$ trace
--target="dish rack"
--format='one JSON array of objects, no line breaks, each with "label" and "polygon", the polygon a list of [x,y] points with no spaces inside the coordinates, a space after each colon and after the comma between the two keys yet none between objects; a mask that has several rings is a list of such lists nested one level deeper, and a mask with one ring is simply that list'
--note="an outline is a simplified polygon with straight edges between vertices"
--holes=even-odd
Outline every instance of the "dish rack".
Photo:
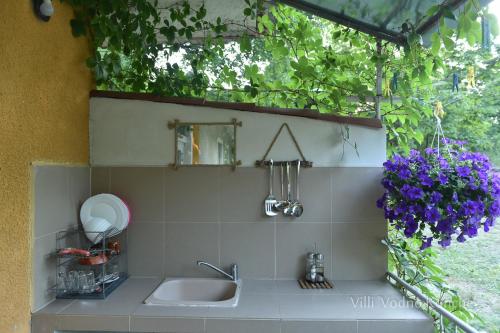
[{"label": "dish rack", "polygon": [[[126,232],[121,232],[113,227],[105,232],[96,232],[94,237],[92,237],[93,232],[85,231],[79,226],[56,233],[56,252],[52,255],[56,256],[56,284],[51,290],[56,293],[56,298],[65,299],[104,299],[128,278]],[[77,249],[89,251],[91,256],[80,253],[67,253],[66,249]],[[96,259],[104,258],[103,262],[89,264],[89,258]],[[93,239],[101,239],[96,245],[88,240],[89,233]],[[81,281],[80,276],[87,276],[85,283]],[[87,287],[81,288],[83,284]]]}]

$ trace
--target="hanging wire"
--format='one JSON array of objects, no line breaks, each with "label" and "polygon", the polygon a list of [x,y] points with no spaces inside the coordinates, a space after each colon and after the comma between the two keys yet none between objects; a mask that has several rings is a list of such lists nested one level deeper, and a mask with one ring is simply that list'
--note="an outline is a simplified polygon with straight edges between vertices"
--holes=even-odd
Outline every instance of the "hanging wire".
[{"label": "hanging wire", "polygon": [[434,142],[437,136],[437,153],[439,157],[440,155],[440,145],[442,141],[444,145],[451,159],[454,156],[451,153],[448,142],[444,134],[441,123],[441,119],[444,115],[443,104],[439,101],[437,101],[435,106],[434,109],[434,116],[436,120],[436,127],[431,143],[431,148],[434,148]]}]

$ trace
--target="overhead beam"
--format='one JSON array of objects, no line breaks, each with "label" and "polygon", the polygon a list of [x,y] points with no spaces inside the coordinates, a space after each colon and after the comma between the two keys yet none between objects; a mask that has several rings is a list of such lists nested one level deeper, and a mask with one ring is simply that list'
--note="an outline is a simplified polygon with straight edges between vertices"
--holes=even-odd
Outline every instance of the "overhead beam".
[{"label": "overhead beam", "polygon": [[298,9],[315,15],[340,24],[368,34],[378,38],[392,42],[399,45],[403,45],[406,44],[406,37],[401,33],[394,32],[384,28],[358,20],[344,14],[333,11],[320,6],[315,5],[303,0],[280,0],[278,1]]}]

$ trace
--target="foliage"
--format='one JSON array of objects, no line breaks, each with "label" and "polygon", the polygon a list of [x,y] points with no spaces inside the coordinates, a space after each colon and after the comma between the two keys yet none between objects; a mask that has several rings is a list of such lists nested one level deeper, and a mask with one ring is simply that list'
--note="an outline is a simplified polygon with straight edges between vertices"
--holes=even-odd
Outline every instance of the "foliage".
[{"label": "foliage", "polygon": [[[483,14],[476,0],[470,0],[457,18],[449,11],[445,14],[459,23],[457,29],[451,29],[441,19],[439,33],[432,35],[432,49],[425,49],[420,43],[421,38],[409,24],[404,25],[409,41],[404,48],[384,42],[382,54],[376,54],[376,40],[370,36],[306,14],[284,5],[272,5],[264,11],[264,1],[247,1],[247,7],[242,14],[246,18],[244,25],[219,19],[207,22],[205,6],[194,8],[186,2],[179,2],[168,8],[159,8],[156,1],[140,0],[131,2],[127,0],[64,0],[74,7],[75,17],[71,23],[75,36],[88,35],[93,49],[87,63],[94,73],[99,88],[126,91],[143,91],[164,95],[189,96],[247,102],[280,107],[308,108],[354,116],[374,116],[375,65],[379,62],[383,64],[386,79],[398,75],[397,95],[401,97],[399,103],[386,103],[383,107],[384,120],[388,132],[389,152],[409,151],[410,147],[423,142],[424,134],[418,126],[420,121],[432,115],[432,108],[428,102],[433,93],[431,81],[442,72],[447,50],[452,50],[456,42],[455,37],[467,37],[470,43],[476,41],[481,33],[475,18]],[[225,42],[223,36],[233,25],[245,31],[238,42]],[[432,7],[423,19],[443,9],[438,5]]]},{"label": "foliage", "polygon": [[384,163],[384,176],[382,183],[386,190],[383,196],[377,203],[379,208],[383,208],[387,219],[396,229],[403,230],[405,237],[414,237],[422,242],[421,246],[422,250],[431,246],[433,239],[437,239],[439,244],[445,247],[450,245],[453,236],[457,234],[456,241],[463,242],[468,238],[477,236],[478,229],[482,226],[486,232],[492,226],[496,217],[500,216],[500,177],[490,173],[490,164],[488,158],[484,154],[467,152],[461,142],[450,142],[445,138],[446,150],[443,146],[440,155],[437,149],[427,148],[424,154],[412,149],[409,158],[397,155]]},{"label": "foliage", "polygon": [[473,319],[467,322],[480,331],[493,332],[499,333],[500,329],[500,287],[500,282],[499,278],[500,270],[500,254],[498,251],[498,245],[500,242],[500,228],[492,228],[488,234],[482,233],[477,237],[463,244],[456,243],[452,246],[445,248],[434,247],[435,258],[433,258],[435,265],[439,266],[445,274],[444,278],[451,287],[456,290],[458,294],[467,308],[480,314],[485,323]]},{"label": "foliage", "polygon": [[[440,100],[444,107],[445,115],[442,121],[442,125],[447,137],[467,141],[471,150],[487,153],[491,159],[494,165],[500,165],[500,103],[498,97],[500,93],[500,45],[493,46],[492,51],[469,47],[463,43],[458,43],[454,51],[449,53],[441,80],[433,82],[435,93],[430,103]],[[422,119],[419,126],[424,134],[423,147],[430,145],[435,127],[435,121],[431,119]],[[466,70],[470,65],[475,69],[476,87],[472,88],[467,88]],[[452,91],[453,73],[459,77],[459,91]]]},{"label": "foliage", "polygon": [[[467,309],[463,301],[456,292],[446,282],[446,277],[445,273],[439,266],[435,264],[437,254],[431,247],[424,250],[419,249],[421,245],[419,240],[412,238],[408,238],[399,230],[395,229],[389,224],[389,228],[388,237],[382,242],[387,246],[389,255],[389,271],[394,273],[407,282],[421,290],[427,296],[461,319],[467,322],[473,320],[482,324],[482,319],[477,315]],[[452,332],[454,326],[445,319],[444,324],[448,332]],[[430,307],[429,312],[434,318],[437,326],[439,317]],[[427,309],[426,303],[421,307]]]},{"label": "foliage", "polygon": [[[480,123],[485,132],[465,130],[471,137],[466,137],[476,149],[488,148],[493,152],[499,143],[482,146],[485,137],[498,137],[498,116],[491,101],[498,95],[498,84],[488,86],[476,95],[466,94],[463,103],[452,103],[454,96],[431,84],[439,80],[448,80],[451,70],[447,61],[462,38],[473,44],[480,39],[480,27],[476,18],[490,15],[481,8],[477,0],[469,0],[458,15],[437,5],[432,7],[423,19],[440,11],[457,24],[457,28],[450,28],[444,19],[440,20],[439,30],[430,37],[431,49],[424,48],[414,26],[404,25],[409,40],[404,48],[384,42],[381,55],[376,53],[376,40],[370,36],[306,14],[292,8],[278,4],[265,11],[264,2],[246,0],[247,6],[243,13],[245,20],[243,24],[217,19],[208,22],[206,9],[202,6],[195,8],[182,1],[167,8],[159,8],[157,0],[60,0],[68,3],[74,8],[75,16],[71,23],[74,36],[88,36],[91,52],[87,64],[92,71],[99,89],[156,93],[160,95],[201,97],[208,99],[246,102],[279,107],[307,108],[353,116],[374,116],[375,70],[377,63],[383,63],[386,101],[382,106],[383,120],[387,130],[389,154],[408,152],[411,147],[427,146],[428,133],[433,133],[432,112],[435,96],[442,98],[447,113],[443,121],[444,129],[453,137],[461,137],[466,126]],[[444,283],[434,284],[435,292],[424,284],[427,279],[439,279],[442,275],[432,263],[431,248],[420,253],[408,245],[417,241],[389,233],[393,243],[401,249],[397,255],[391,255],[393,265],[398,266],[398,273],[408,280],[426,270],[423,282],[416,284],[425,292],[434,297],[453,294]],[[238,41],[226,41],[223,36],[233,25],[245,31]],[[490,120],[479,121],[473,114],[478,108]],[[455,313],[465,319],[472,316],[459,306]],[[496,77],[486,70],[478,74],[480,80]],[[451,128],[446,126],[457,121],[464,125]],[[496,26],[494,18],[489,17],[493,33]],[[397,77],[397,86],[392,85],[392,77]],[[405,270],[415,270],[413,276]],[[488,103],[482,96],[490,96]]]}]

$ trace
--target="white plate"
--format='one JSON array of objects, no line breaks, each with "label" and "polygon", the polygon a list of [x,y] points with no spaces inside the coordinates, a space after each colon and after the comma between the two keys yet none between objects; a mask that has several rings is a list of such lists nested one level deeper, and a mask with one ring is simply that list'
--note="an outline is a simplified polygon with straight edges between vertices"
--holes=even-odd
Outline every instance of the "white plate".
[{"label": "white plate", "polygon": [[117,232],[111,234],[110,236],[116,235],[128,226],[129,217],[128,208],[122,200],[116,196],[111,194],[98,194],[86,200],[82,206],[80,212],[80,218],[84,227],[90,221],[94,218],[102,218],[108,221],[112,227],[117,229]]}]

